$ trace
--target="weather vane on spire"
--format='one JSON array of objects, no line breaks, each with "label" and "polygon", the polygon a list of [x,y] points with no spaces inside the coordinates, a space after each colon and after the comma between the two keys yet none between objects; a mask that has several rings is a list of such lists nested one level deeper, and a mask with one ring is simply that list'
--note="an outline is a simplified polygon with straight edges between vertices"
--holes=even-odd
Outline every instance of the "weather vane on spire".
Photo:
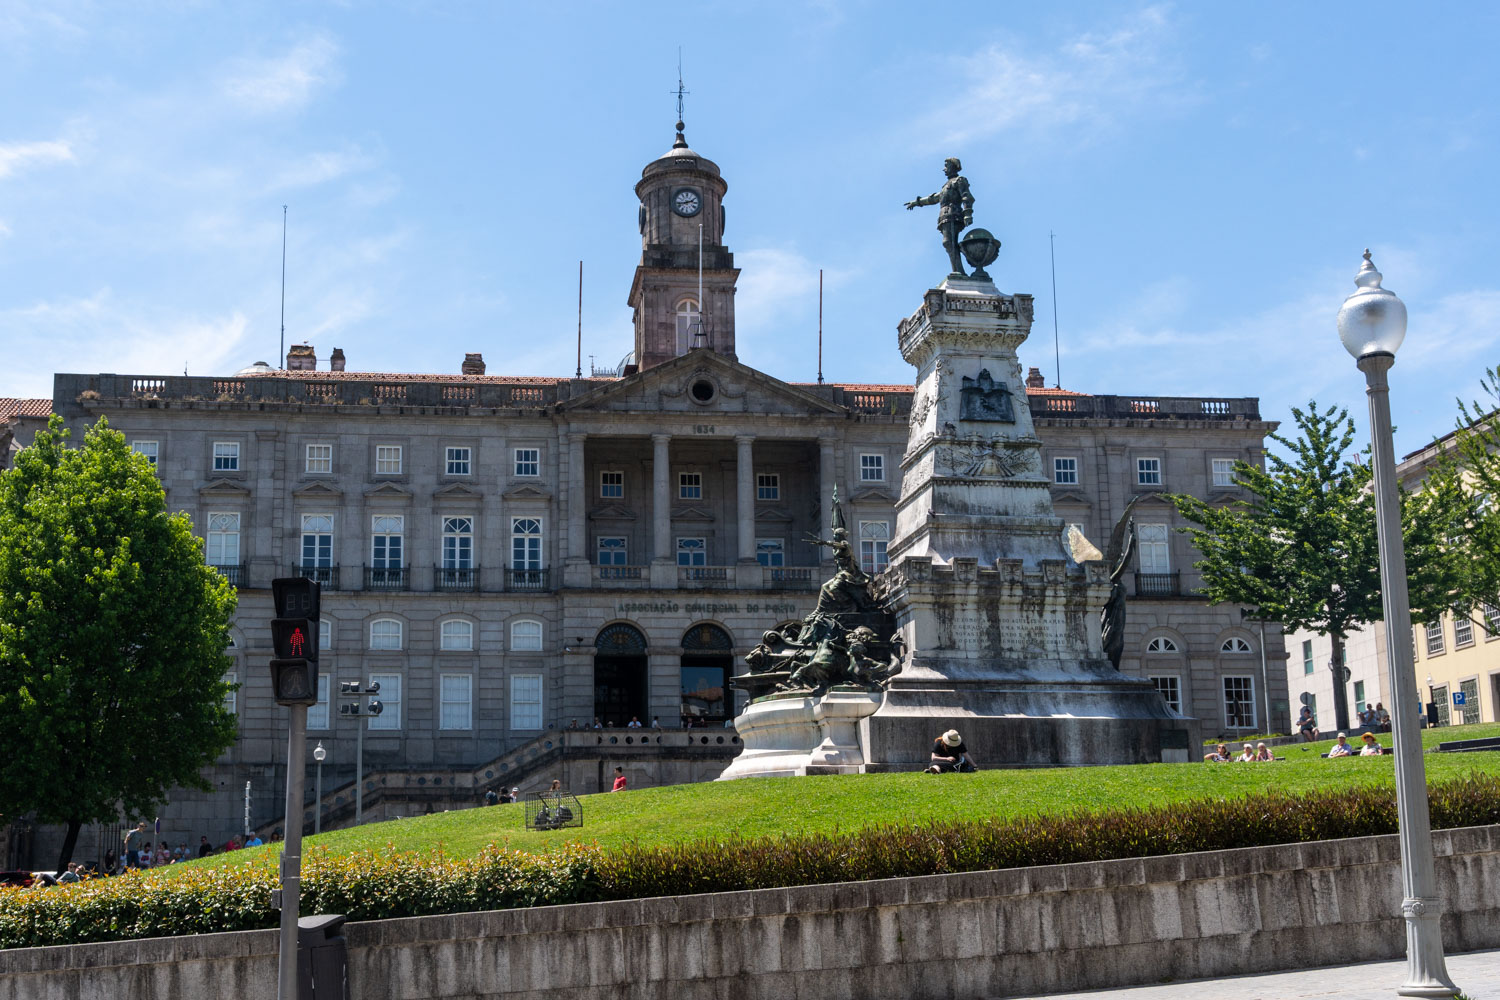
[{"label": "weather vane on spire", "polygon": [[690,93],[684,87],[682,75],[682,49],[679,45],[678,69],[679,73],[679,83],[675,93],[677,100],[677,110],[676,137],[673,148],[687,148],[684,132],[685,126],[684,120],[684,97]]}]

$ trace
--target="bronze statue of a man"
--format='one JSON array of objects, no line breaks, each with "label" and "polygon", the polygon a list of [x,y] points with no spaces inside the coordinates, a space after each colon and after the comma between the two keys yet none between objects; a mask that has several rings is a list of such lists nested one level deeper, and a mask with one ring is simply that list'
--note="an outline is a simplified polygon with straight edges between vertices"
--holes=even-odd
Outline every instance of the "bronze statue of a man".
[{"label": "bronze statue of a man", "polygon": [[939,205],[937,228],[942,233],[943,245],[949,255],[953,276],[968,277],[963,268],[959,245],[959,239],[963,231],[974,223],[972,214],[974,201],[967,179],[960,176],[961,164],[958,158],[947,158],[944,162],[944,173],[948,179],[939,191],[929,196],[921,196],[907,203],[905,207],[909,210],[919,206]]}]

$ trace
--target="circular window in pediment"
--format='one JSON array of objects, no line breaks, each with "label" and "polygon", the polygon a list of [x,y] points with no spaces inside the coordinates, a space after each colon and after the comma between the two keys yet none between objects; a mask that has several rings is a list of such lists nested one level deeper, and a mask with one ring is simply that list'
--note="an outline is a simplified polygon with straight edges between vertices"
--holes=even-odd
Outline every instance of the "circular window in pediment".
[{"label": "circular window in pediment", "polygon": [[697,403],[704,404],[712,402],[716,395],[716,387],[712,381],[700,377],[692,382],[689,389],[691,398]]}]

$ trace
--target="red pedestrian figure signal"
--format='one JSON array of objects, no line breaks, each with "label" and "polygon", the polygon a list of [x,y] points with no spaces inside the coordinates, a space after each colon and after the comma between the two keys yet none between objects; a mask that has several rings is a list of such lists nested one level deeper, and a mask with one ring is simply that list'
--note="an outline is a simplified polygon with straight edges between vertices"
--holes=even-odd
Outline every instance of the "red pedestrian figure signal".
[{"label": "red pedestrian figure signal", "polygon": [[291,652],[294,657],[300,657],[304,655],[305,643],[305,636],[301,628],[295,628],[288,639]]}]

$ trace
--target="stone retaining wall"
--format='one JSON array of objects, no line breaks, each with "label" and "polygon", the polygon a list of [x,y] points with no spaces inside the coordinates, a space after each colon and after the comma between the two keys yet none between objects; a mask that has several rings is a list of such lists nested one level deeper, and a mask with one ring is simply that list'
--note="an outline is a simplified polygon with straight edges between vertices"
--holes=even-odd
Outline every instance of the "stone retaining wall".
[{"label": "stone retaining wall", "polygon": [[[928,1000],[1004,997],[1403,957],[1398,845],[1394,835],[1198,854],[928,877],[366,922],[349,925],[351,995],[357,1000],[414,1000],[443,997],[567,1000],[779,1000],[783,998]],[[0,1000],[92,1000],[275,996],[276,932],[250,932],[0,952]],[[1446,948],[1452,952],[1500,947],[1500,826],[1434,833]]]}]

